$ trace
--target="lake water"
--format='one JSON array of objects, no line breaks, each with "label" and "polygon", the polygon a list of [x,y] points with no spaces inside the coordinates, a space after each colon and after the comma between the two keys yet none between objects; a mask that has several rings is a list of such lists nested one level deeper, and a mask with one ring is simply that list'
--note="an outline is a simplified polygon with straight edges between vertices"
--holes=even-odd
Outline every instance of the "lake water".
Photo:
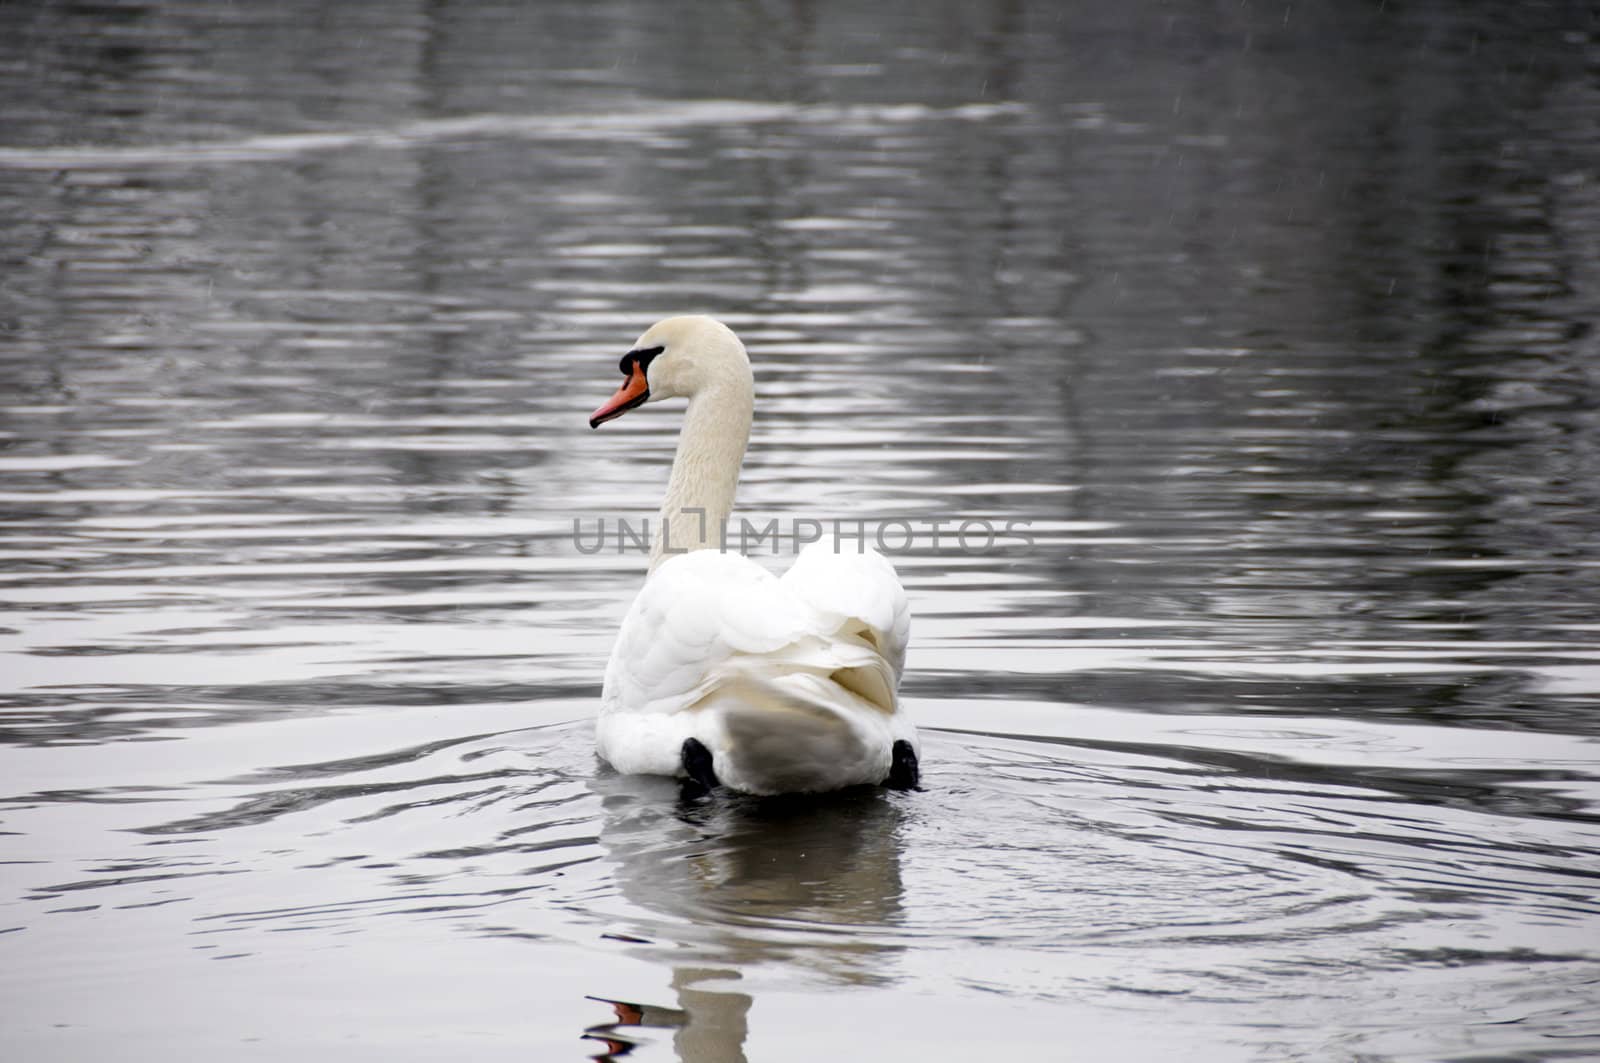
[{"label": "lake water", "polygon": [[[0,1035],[15,1060],[838,1059],[1532,1060],[1600,1057],[1600,107],[1600,23],[1588,5],[969,4],[321,3],[16,2],[0,9]],[[741,333],[757,366],[757,422],[739,500],[752,521],[838,520],[887,537],[914,608],[904,696],[925,734],[923,789],[804,802],[680,801],[670,781],[615,777],[593,759],[591,721],[613,632],[644,571],[636,552],[584,552],[597,520],[640,519],[657,507],[679,415],[653,408],[591,433],[585,418],[615,387],[617,358],[657,316],[710,311]]]}]

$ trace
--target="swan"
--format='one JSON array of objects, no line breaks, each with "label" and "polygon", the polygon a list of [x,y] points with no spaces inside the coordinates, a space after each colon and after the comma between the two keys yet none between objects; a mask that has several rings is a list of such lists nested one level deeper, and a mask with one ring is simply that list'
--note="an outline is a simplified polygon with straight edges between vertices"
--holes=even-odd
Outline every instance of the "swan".
[{"label": "swan", "polygon": [[692,315],[667,318],[648,328],[619,362],[624,382],[589,418],[593,429],[643,404],[677,398],[688,400],[643,585],[623,620],[606,669],[596,730],[597,754],[620,773],[678,776],[694,789],[723,788],[756,795],[819,792],[866,784],[910,788],[918,783],[920,746],[915,728],[899,705],[897,690],[909,634],[909,606],[891,563],[863,544],[809,543],[781,579],[742,555],[720,549],[748,441],[754,404],[754,381],[746,349],[731,329],[711,317]]}]

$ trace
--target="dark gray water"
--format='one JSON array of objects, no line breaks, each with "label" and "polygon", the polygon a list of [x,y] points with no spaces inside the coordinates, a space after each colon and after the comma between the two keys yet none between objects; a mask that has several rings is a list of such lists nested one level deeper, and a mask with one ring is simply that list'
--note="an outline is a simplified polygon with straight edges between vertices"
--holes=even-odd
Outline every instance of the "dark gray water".
[{"label": "dark gray water", "polygon": [[[900,4],[483,3],[11,3],[0,7],[0,971],[0,1033],[15,1059],[579,1059],[603,1053],[688,1062],[854,1059],[1532,1060],[1600,1056],[1600,311],[1600,22],[1583,4]],[[639,555],[578,550],[572,524],[654,512],[678,417],[658,409],[590,433],[585,417],[616,385],[616,357],[659,315],[711,311],[742,334],[758,367],[757,425],[740,497],[751,519],[837,519],[919,536],[896,560],[916,612],[905,694],[926,735],[924,790],[802,804],[678,803],[670,783],[609,776],[592,759],[590,723],[613,630],[644,571]],[[962,520],[1022,525],[1032,542],[951,540]]]}]

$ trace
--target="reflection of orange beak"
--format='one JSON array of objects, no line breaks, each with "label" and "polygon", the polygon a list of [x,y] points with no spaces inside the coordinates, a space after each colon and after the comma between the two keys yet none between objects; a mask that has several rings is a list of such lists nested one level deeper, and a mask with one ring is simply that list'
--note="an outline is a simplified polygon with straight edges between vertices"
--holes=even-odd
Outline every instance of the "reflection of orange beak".
[{"label": "reflection of orange beak", "polygon": [[611,397],[608,401],[594,411],[589,422],[592,428],[598,428],[600,424],[613,419],[648,400],[649,396],[648,382],[644,371],[636,361],[629,361],[629,374],[625,382]]}]

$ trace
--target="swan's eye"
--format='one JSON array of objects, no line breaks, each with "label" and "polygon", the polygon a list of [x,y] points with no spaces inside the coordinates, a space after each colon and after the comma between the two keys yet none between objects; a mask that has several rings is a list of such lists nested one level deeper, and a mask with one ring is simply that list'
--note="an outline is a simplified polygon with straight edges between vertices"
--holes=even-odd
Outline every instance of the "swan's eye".
[{"label": "swan's eye", "polygon": [[625,377],[631,375],[631,367],[636,361],[642,373],[647,371],[652,360],[664,352],[664,346],[657,346],[652,348],[631,350],[624,355],[619,363],[619,369]]}]

